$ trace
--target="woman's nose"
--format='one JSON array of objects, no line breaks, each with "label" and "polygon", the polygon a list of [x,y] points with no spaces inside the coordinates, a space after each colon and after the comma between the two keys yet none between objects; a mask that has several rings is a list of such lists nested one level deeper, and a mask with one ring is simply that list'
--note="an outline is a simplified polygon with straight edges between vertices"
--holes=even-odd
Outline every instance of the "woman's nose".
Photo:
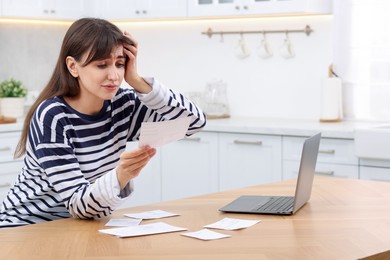
[{"label": "woman's nose", "polygon": [[108,76],[109,80],[115,81],[120,79],[120,73],[118,68],[115,67],[117,66],[111,66],[108,72]]}]

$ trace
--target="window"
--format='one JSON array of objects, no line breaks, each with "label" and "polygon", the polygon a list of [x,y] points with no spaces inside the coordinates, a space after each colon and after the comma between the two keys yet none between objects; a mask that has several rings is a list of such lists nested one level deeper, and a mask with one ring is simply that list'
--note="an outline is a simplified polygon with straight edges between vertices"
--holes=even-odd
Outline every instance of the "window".
[{"label": "window", "polygon": [[334,69],[335,73],[341,77],[343,81],[344,109],[346,118],[350,118],[376,120],[390,120],[390,7],[390,1],[384,0],[372,0],[368,1],[362,0],[346,0],[341,1],[333,1],[334,9]]}]

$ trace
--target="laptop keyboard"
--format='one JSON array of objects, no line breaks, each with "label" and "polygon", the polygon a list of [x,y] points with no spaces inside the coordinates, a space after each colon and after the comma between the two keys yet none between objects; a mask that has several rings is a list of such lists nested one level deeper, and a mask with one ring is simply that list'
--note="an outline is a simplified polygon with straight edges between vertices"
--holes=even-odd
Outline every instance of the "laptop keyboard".
[{"label": "laptop keyboard", "polygon": [[254,209],[254,211],[274,212],[284,212],[293,208],[293,202],[294,198],[292,197],[271,197],[265,204],[257,205],[259,206]]}]

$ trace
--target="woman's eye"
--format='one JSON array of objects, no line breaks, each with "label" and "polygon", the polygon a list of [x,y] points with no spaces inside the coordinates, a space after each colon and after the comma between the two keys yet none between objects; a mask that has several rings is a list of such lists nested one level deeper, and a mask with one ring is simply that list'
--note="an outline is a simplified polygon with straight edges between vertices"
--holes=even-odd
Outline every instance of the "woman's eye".
[{"label": "woman's eye", "polygon": [[118,63],[115,65],[119,68],[121,68],[125,67],[125,63]]},{"label": "woman's eye", "polygon": [[108,66],[105,64],[98,64],[97,67],[101,69],[105,68]]}]

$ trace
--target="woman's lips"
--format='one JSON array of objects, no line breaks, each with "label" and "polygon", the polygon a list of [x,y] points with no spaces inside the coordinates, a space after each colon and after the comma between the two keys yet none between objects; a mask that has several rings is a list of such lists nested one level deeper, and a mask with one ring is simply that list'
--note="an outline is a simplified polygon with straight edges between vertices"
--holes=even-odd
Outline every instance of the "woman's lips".
[{"label": "woman's lips", "polygon": [[118,86],[114,85],[104,85],[103,87],[107,89],[108,90],[115,90],[119,87]]}]

